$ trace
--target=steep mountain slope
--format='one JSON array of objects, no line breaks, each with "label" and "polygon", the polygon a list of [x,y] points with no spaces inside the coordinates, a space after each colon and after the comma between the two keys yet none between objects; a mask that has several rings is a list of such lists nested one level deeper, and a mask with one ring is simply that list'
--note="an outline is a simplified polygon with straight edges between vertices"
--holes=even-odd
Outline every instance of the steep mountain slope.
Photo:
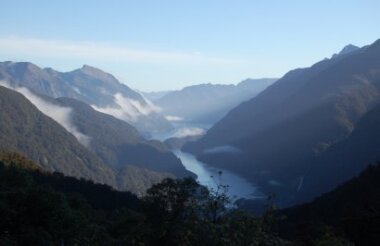
[{"label": "steep mountain slope", "polygon": [[280,227],[280,231],[282,235],[289,239],[296,240],[306,243],[310,243],[311,239],[324,228],[328,225],[334,228],[336,232],[342,233],[357,245],[377,245],[379,241],[380,219],[380,190],[377,188],[380,187],[380,165],[368,167],[358,176],[340,185],[335,189],[319,197],[312,202],[287,209],[279,212],[288,218],[282,221],[282,225]]},{"label": "steep mountain slope", "polygon": [[96,68],[85,65],[81,68],[70,72],[61,73],[50,68],[42,69],[32,63],[24,62],[15,63],[11,62],[2,62],[0,65],[0,80],[4,80],[13,85],[24,86],[38,93],[52,97],[67,97],[77,99],[85,102],[93,106],[100,111],[111,114],[136,126],[141,132],[157,131],[170,129],[170,123],[157,113],[156,108],[148,102],[139,94],[120,82],[113,76]]},{"label": "steep mountain slope", "polygon": [[162,172],[177,177],[181,177],[192,176],[192,174],[185,169],[179,159],[171,152],[167,149],[163,143],[153,140],[149,141],[143,138],[134,127],[125,122],[108,115],[96,111],[86,104],[75,99],[63,98],[55,99],[61,106],[73,108],[72,117],[72,121],[79,131],[91,138],[89,148],[100,157],[103,162],[110,165],[117,170],[122,170],[131,165],[136,167],[158,172]]},{"label": "steep mountain slope", "polygon": [[35,161],[42,166],[43,169],[61,172],[71,176],[90,179],[96,182],[109,184],[116,187],[116,180],[114,174],[111,169],[102,163],[94,154],[79,143],[72,134],[68,133],[63,127],[53,120],[43,114],[23,96],[21,94],[0,86],[0,104],[1,108],[0,115],[0,149],[3,151],[14,151],[19,152]]},{"label": "steep mountain slope", "polygon": [[94,67],[84,65],[83,67],[70,72],[64,73],[59,73],[57,77],[66,82],[68,86],[69,86],[78,93],[78,99],[86,102],[91,105],[103,106],[112,105],[114,102],[114,95],[118,93],[122,94],[125,97],[136,101],[142,104],[142,105],[146,103],[138,93],[132,90],[128,87],[120,83],[114,76]]},{"label": "steep mountain slope", "polygon": [[11,84],[14,85],[24,86],[29,88],[36,92],[53,97],[58,97],[63,96],[70,97],[74,97],[74,98],[79,96],[77,92],[58,77],[56,76],[60,74],[52,69],[42,69],[35,65],[31,63],[27,62],[18,62],[16,63],[8,61],[6,62],[0,62],[0,80],[6,81]]},{"label": "steep mountain slope", "polygon": [[[311,165],[311,160],[322,153],[331,146],[347,138],[360,118],[380,102],[380,40],[373,44],[350,53],[321,61],[309,68],[299,69],[291,71],[256,97],[232,110],[229,114],[208,131],[205,137],[195,143],[190,143],[183,148],[194,153],[205,162],[233,170],[258,183],[267,191],[272,191],[285,196],[293,196],[302,184],[304,177]],[[226,145],[230,145],[240,150],[240,153],[226,153],[208,154],[207,150]]]},{"label": "steep mountain slope", "polygon": [[158,106],[162,108],[162,113],[169,116],[174,116],[182,118],[185,121],[189,121],[201,123],[214,123],[222,118],[228,111],[244,101],[250,99],[255,96],[275,81],[277,79],[247,79],[236,85],[207,84],[203,84],[186,87],[179,91],[173,91],[154,101]]},{"label": "steep mountain slope", "polygon": [[332,55],[332,58],[337,58],[335,57],[342,56],[348,54],[349,54],[356,51],[360,49],[360,48],[354,45],[350,44],[348,45],[346,45],[339,53]]},{"label": "steep mountain slope", "polygon": [[[107,186],[65,176],[60,174],[36,171],[24,169],[31,165],[23,163],[23,157],[15,159],[7,158],[5,161],[0,153],[0,232],[0,241],[2,245],[76,245],[85,243],[89,245],[165,245],[198,245],[203,242],[209,245],[291,245],[272,233],[270,221],[265,218],[258,218],[251,215],[242,213],[232,208],[226,211],[224,201],[191,179],[176,180],[168,179],[152,187],[144,198],[140,199],[127,192],[116,191]],[[213,210],[217,215],[217,222]]]},{"label": "steep mountain slope", "polygon": [[348,138],[333,146],[313,160],[312,163],[304,177],[303,187],[298,191],[302,197],[313,197],[327,190],[330,190],[364,170],[369,163],[374,163],[380,160],[380,104],[363,116],[356,125],[355,128]]},{"label": "steep mountain slope", "polygon": [[[69,135],[76,138],[75,143],[78,144],[76,140],[81,142],[81,148],[86,147],[97,160],[103,163],[107,166],[107,170],[112,173],[113,179],[112,183],[107,183],[119,189],[131,191],[141,196],[149,187],[167,177],[182,177],[193,176],[191,172],[186,171],[179,159],[174,156],[163,144],[157,141],[148,141],[143,138],[134,127],[123,121],[117,119],[109,115],[98,112],[86,104],[75,99],[63,98],[53,99],[46,96],[40,96],[33,93],[24,88],[12,88],[23,93],[35,105],[50,117],[63,126],[62,130],[67,130],[75,136]],[[20,143],[29,136],[26,135],[10,124],[11,133],[7,134],[8,131],[3,132],[3,138],[13,138],[15,133],[20,135],[17,138]],[[36,134],[35,138],[39,137],[43,141],[54,141],[55,128],[51,131],[52,138],[46,139],[44,135],[39,136]],[[14,121],[15,125],[20,124],[21,119],[16,116],[6,124]],[[68,175],[73,174],[62,169],[57,169]],[[45,168],[51,171],[51,166],[48,162]],[[41,151],[46,151],[46,146],[40,146]],[[16,147],[11,150],[24,152]],[[68,161],[67,165],[74,169],[76,165],[72,166]],[[25,145],[32,148],[26,140]],[[5,140],[2,145],[7,145]],[[60,146],[58,141],[55,145]],[[11,111],[11,105],[8,110]],[[52,170],[58,170],[54,167]]]},{"label": "steep mountain slope", "polygon": [[172,92],[174,92],[169,90],[167,91],[160,91],[154,92],[156,91],[149,92],[139,91],[139,93],[143,95],[143,96],[149,100],[154,102],[155,101],[156,101],[166,95]]},{"label": "steep mountain slope", "polygon": [[[34,182],[46,187],[49,187],[57,191],[68,194],[73,193],[83,196],[90,204],[94,205],[96,209],[100,209],[109,210],[117,208],[126,207],[137,209],[141,204],[137,196],[127,191],[118,191],[107,185],[103,184],[94,184],[94,182],[89,180],[79,179],[67,176],[60,173],[41,170],[41,167],[35,162],[18,153],[12,152],[0,152],[0,172],[3,172],[7,169],[14,169],[13,171],[19,171],[30,174]],[[13,181],[13,188],[15,187],[15,183],[20,181],[11,176],[4,175],[4,173],[1,178],[2,180],[7,179]],[[29,186],[31,180],[28,180],[29,184],[25,184]]]}]

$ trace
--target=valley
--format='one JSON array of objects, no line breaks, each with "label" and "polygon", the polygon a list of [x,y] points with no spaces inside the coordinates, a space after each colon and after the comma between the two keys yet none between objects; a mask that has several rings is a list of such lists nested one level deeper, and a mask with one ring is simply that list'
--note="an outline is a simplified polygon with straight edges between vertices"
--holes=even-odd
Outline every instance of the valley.
[{"label": "valley", "polygon": [[[219,185],[224,186],[228,186],[227,191],[227,195],[234,201],[235,201],[241,198],[250,199],[266,199],[266,196],[260,192],[258,188],[252,183],[248,181],[236,174],[228,170],[213,167],[198,160],[195,155],[181,151],[180,149],[172,149],[172,151],[181,161],[184,167],[189,171],[193,173],[197,176],[196,180],[202,185],[206,186],[210,189],[217,190]],[[193,134],[199,134],[203,135],[208,129],[210,126],[205,124],[187,123],[176,123],[174,129],[170,131],[157,134],[152,136],[152,139],[156,139],[164,142],[164,141],[173,137],[180,137],[185,138]]]},{"label": "valley", "polygon": [[182,161],[184,166],[187,170],[192,172],[197,175],[197,181],[202,185],[214,190],[218,190],[218,185],[227,186],[227,190],[226,194],[234,201],[241,198],[256,200],[256,199],[263,200],[267,198],[264,194],[260,193],[259,189],[254,184],[249,182],[237,174],[227,170],[210,167],[206,163],[202,163],[201,161],[197,160],[195,156],[189,153],[184,152],[180,150],[176,150],[172,152]]},{"label": "valley", "polygon": [[161,246],[379,246],[380,239],[380,0],[346,1],[108,1],[73,1],[13,0],[0,2],[2,13],[0,33],[0,246],[101,246],[106,245]]}]

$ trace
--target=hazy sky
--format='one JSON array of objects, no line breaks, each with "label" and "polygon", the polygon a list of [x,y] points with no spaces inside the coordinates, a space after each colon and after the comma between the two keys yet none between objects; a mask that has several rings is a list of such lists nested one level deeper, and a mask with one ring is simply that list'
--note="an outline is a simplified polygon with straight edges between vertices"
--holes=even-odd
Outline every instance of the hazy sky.
[{"label": "hazy sky", "polygon": [[209,82],[216,83],[236,83],[246,78],[279,77],[289,70],[298,67],[308,66],[319,60],[330,56],[349,43],[361,46],[371,43],[380,38],[380,0],[329,0],[307,1],[303,0],[273,1],[269,0],[255,1],[224,0],[176,1],[155,0],[121,1],[111,0],[99,1],[73,0],[55,1],[51,0],[39,1],[0,0],[1,17],[0,22],[0,60],[30,61],[44,67],[48,66],[63,71],[72,70],[86,64],[92,65],[114,74],[131,87],[147,91],[177,88],[192,84]]}]

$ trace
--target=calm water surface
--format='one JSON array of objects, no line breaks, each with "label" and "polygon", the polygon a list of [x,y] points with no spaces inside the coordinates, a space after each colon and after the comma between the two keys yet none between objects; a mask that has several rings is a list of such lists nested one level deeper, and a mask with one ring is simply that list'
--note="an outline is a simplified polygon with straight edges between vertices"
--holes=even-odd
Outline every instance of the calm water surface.
[{"label": "calm water surface", "polygon": [[[201,184],[209,188],[216,189],[218,185],[228,185],[228,195],[234,200],[239,198],[260,199],[263,197],[256,187],[254,185],[238,175],[226,170],[213,168],[208,165],[197,160],[195,156],[189,153],[184,152],[180,150],[173,150],[173,152],[182,162],[185,168],[190,171],[197,175],[197,181]],[[155,139],[162,141],[173,136],[177,132],[182,129],[188,127],[201,127],[198,125],[179,125],[176,129],[170,132],[162,133],[152,137]],[[217,174],[221,171],[222,175]]]},{"label": "calm water surface", "polygon": [[[247,181],[241,177],[227,170],[213,168],[204,163],[197,160],[194,155],[178,150],[172,151],[182,162],[186,169],[194,173],[198,176],[197,181],[201,184],[213,189],[216,189],[218,185],[228,185],[228,192],[229,197],[233,200],[240,198],[246,198],[255,199],[262,198],[262,196],[256,187],[251,183]],[[217,174],[221,171],[222,175]]]}]

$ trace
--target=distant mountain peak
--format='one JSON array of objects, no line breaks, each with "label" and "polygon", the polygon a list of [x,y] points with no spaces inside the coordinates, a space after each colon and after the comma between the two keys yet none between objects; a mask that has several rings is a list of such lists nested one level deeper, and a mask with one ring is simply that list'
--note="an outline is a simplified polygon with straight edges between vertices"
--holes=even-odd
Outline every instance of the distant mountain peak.
[{"label": "distant mountain peak", "polygon": [[333,55],[332,58],[335,58],[339,56],[346,55],[359,49],[360,48],[356,46],[351,44],[346,45],[339,53]]},{"label": "distant mountain peak", "polygon": [[277,80],[279,79],[277,78],[263,78],[257,79],[247,78],[243,80],[236,85],[239,86],[243,86],[248,85],[252,83],[260,84],[261,83],[268,84],[268,85],[273,83]]},{"label": "distant mountain peak", "polygon": [[84,70],[101,70],[97,68],[96,67],[85,64],[84,63],[81,69]]},{"label": "distant mountain peak", "polygon": [[104,75],[105,73],[105,72],[98,68],[88,65],[84,64],[79,70],[87,74],[93,75],[100,74]]},{"label": "distant mountain peak", "polygon": [[356,46],[351,44],[349,44],[345,46],[339,53],[339,55],[346,54],[356,50],[360,48]]},{"label": "distant mountain peak", "polygon": [[6,65],[14,66],[18,66],[16,67],[22,68],[26,70],[40,70],[40,68],[34,64],[29,62],[18,62],[16,63],[8,61],[7,63],[6,61]]},{"label": "distant mountain peak", "polygon": [[23,74],[35,74],[40,73],[41,69],[42,68],[40,68],[34,64],[29,62],[20,62],[16,63],[10,62],[5,65],[12,67],[18,71],[19,71]]},{"label": "distant mountain peak", "polygon": [[75,71],[91,77],[96,78],[108,83],[120,83],[114,76],[98,68],[88,65],[84,64],[80,69],[75,70]]}]

